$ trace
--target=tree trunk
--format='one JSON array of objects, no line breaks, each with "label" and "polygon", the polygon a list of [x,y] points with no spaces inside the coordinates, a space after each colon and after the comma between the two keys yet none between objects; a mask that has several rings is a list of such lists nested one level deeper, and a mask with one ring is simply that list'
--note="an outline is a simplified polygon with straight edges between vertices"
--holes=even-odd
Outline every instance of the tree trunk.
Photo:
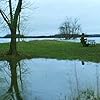
[{"label": "tree trunk", "polygon": [[11,30],[11,37],[10,48],[8,54],[11,55],[17,55],[18,54],[17,49],[16,36],[16,30]]},{"label": "tree trunk", "polygon": [[17,63],[19,63],[15,60],[11,59],[12,60],[9,60],[10,69],[11,73],[11,85],[8,91],[9,93],[10,91],[13,97],[15,94],[16,100],[23,100],[20,92],[19,83],[17,75],[18,75],[17,68]]}]

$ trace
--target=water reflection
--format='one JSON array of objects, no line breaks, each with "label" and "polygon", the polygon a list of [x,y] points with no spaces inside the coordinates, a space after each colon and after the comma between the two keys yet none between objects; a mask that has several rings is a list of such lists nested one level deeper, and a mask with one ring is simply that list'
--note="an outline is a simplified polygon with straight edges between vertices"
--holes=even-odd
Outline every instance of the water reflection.
[{"label": "water reflection", "polygon": [[[75,60],[71,61],[70,60],[66,60],[46,59],[36,59],[17,61],[13,59],[12,60],[2,61],[0,63],[0,100],[83,100],[82,97],[87,98],[87,94],[89,94],[88,97],[92,95],[92,98],[98,100],[99,100],[100,94],[100,85],[99,87],[100,81],[99,83],[100,77],[99,78],[100,72],[100,65],[97,63],[87,62]],[[88,99],[83,99],[86,100]]]},{"label": "water reflection", "polygon": [[100,66],[96,65],[96,79],[97,83],[96,81],[97,85],[96,83],[97,89],[97,100],[99,100],[100,99],[99,96],[100,96],[99,91],[99,67]]},{"label": "water reflection", "polygon": [[[21,95],[21,82],[22,84],[21,80],[22,82],[21,77],[21,71],[20,62],[19,62],[15,60],[12,59],[6,62],[6,64],[4,63],[6,66],[7,68],[8,66],[9,71],[5,69],[5,72],[6,70],[10,78],[10,82],[7,82],[9,84],[10,83],[10,88],[9,86],[7,91],[6,89],[6,92],[2,95],[0,96],[0,100],[23,100],[23,99]],[[18,69],[17,71],[18,68],[19,66],[19,74],[20,80],[18,77]],[[10,74],[8,73],[10,70]]]},{"label": "water reflection", "polygon": [[86,64],[83,62],[85,61],[80,61],[82,62],[82,65]]}]

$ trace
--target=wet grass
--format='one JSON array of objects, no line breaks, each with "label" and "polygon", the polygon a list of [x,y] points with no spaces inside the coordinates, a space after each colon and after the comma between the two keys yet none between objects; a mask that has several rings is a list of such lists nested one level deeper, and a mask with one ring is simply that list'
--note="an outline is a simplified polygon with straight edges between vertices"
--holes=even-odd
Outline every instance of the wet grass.
[{"label": "wet grass", "polygon": [[[62,59],[77,59],[87,61],[100,62],[100,44],[96,44],[96,46],[83,47],[80,43],[66,42],[59,41],[49,40],[34,40],[36,41],[24,42],[17,43],[18,51],[20,55],[19,57],[22,58],[47,58]],[[0,58],[2,58],[8,50],[9,48],[9,44],[7,43],[4,43],[0,44]]]}]

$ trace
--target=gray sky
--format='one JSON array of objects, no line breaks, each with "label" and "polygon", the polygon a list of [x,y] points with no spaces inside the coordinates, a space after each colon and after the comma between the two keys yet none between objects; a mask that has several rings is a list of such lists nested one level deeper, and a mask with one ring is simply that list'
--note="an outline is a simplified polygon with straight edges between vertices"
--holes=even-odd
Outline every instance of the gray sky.
[{"label": "gray sky", "polygon": [[30,22],[32,26],[31,27],[32,30],[31,30],[30,34],[34,33],[36,35],[43,35],[47,34],[45,35],[53,34],[57,33],[58,29],[58,28],[61,24],[66,18],[66,16],[76,18],[74,17],[78,17],[80,19],[79,21],[82,27],[82,31],[88,33],[99,33],[100,31],[100,12],[99,14],[100,6],[100,0],[37,0],[35,5],[39,8],[37,9],[35,9],[34,14],[32,16],[32,21]]},{"label": "gray sky", "polygon": [[[100,0],[30,0],[35,2],[32,9],[32,7],[30,7],[31,9],[29,13],[27,10],[26,15],[26,16],[28,15],[29,17],[28,22],[26,26],[27,31],[24,33],[27,35],[44,35],[57,34],[58,32],[58,28],[65,20],[67,15],[67,17],[70,17],[74,18],[78,17],[80,19],[79,22],[80,23],[82,27],[82,31],[88,33],[99,33],[100,31],[100,12],[99,14],[100,6]],[[36,9],[34,9],[34,7],[39,7]],[[30,13],[31,11],[31,15]]]}]

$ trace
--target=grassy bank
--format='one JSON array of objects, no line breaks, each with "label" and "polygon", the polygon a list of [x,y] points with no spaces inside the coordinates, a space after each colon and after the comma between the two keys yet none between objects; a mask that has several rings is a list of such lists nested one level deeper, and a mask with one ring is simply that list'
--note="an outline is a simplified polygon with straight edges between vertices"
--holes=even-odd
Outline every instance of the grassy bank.
[{"label": "grassy bank", "polygon": [[[76,59],[88,61],[100,62],[100,44],[98,44],[94,47],[81,47],[83,46],[79,43],[66,42],[56,41],[44,40],[40,40],[38,41],[22,42],[21,42],[17,44],[18,50],[21,56],[19,57],[26,58],[49,58],[64,59]],[[5,43],[1,43],[3,44],[0,44],[0,58],[2,58],[6,52],[7,52],[9,48],[9,44]]]}]

